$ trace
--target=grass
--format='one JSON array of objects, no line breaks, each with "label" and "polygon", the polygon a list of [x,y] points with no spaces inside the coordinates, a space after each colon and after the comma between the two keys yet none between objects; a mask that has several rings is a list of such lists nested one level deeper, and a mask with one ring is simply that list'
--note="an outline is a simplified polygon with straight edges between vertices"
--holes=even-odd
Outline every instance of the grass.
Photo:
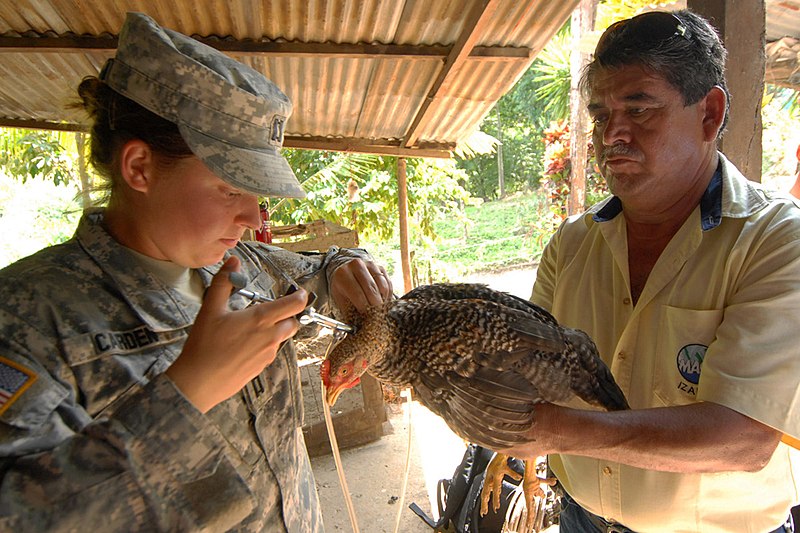
[{"label": "grass", "polygon": [[466,213],[469,223],[465,224],[452,220],[441,221],[436,228],[439,239],[434,256],[441,261],[460,264],[465,272],[492,270],[518,264],[529,263],[537,259],[541,254],[541,249],[537,249],[535,236],[540,218],[541,203],[538,197],[534,195],[514,197],[498,201],[488,202],[475,206],[467,206]]},{"label": "grass", "polygon": [[[464,275],[479,272],[504,270],[513,267],[533,264],[540,258],[542,250],[554,227],[549,223],[551,219],[539,196],[535,194],[513,195],[506,199],[467,206],[465,212],[467,222],[452,217],[435,223],[436,241],[427,245],[420,242],[412,243],[413,265],[417,272],[417,278],[427,281],[443,281],[456,280]],[[361,244],[392,273],[399,268],[399,242],[385,243],[365,241]]]}]

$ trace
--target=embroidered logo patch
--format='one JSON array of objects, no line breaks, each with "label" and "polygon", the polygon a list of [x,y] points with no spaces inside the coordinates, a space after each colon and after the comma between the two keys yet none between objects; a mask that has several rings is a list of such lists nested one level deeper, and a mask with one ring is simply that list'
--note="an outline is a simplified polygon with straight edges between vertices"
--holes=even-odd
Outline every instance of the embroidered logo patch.
[{"label": "embroidered logo patch", "polygon": [[36,379],[35,373],[3,357],[0,357],[0,414],[10,407]]},{"label": "embroidered logo patch", "polygon": [[699,344],[689,344],[680,349],[677,356],[677,367],[682,377],[690,383],[695,385],[699,383],[702,363],[707,350],[707,346]]}]

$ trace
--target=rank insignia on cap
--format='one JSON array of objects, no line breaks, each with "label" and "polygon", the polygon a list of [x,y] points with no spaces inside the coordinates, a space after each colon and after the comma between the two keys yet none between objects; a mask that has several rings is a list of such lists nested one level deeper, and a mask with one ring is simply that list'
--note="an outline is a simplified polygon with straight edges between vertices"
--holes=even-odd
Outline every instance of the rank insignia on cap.
[{"label": "rank insignia on cap", "polygon": [[27,388],[34,383],[37,377],[35,373],[3,357],[0,357],[0,415],[17,400]]},{"label": "rank insignia on cap", "polygon": [[278,146],[282,146],[284,139],[284,131],[286,123],[286,118],[281,116],[274,116],[272,122],[270,136],[270,141]]}]

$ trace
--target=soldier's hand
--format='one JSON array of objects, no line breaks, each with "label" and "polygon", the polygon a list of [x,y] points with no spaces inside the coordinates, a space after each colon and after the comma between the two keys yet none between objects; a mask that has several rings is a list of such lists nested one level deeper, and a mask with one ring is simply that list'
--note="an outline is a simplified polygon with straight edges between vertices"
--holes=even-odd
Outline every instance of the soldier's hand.
[{"label": "soldier's hand", "polygon": [[180,356],[166,372],[178,388],[201,412],[205,412],[236,393],[274,360],[281,343],[295,334],[299,326],[295,316],[305,308],[308,296],[306,291],[302,289],[288,296],[236,311],[229,310],[228,302],[233,286],[229,279],[229,273],[239,269],[239,258],[231,257],[214,278],[206,293],[203,304]]},{"label": "soldier's hand", "polygon": [[391,282],[384,267],[371,262],[356,258],[344,264],[335,270],[331,278],[331,285],[330,289],[331,295],[339,308],[344,310],[351,306],[360,311],[364,311],[368,306],[375,306],[391,299],[393,295]]}]

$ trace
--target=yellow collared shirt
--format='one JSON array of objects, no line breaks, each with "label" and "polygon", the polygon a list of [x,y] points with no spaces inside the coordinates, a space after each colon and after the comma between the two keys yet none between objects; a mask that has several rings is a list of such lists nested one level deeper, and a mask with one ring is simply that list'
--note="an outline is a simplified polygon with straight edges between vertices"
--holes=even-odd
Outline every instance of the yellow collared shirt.
[{"label": "yellow collared shirt", "polygon": [[[790,199],[777,196],[749,181],[720,153],[721,171],[701,202],[660,256],[635,307],[630,296],[625,222],[618,199],[609,199],[564,223],[548,245],[539,268],[531,300],[548,309],[562,324],[589,332],[633,408],[673,406],[709,401],[721,404],[795,437],[800,437],[800,210]],[[645,470],[607,461],[564,455],[550,457],[551,466],[569,493],[587,510],[641,532],[767,532],[783,523],[798,495],[791,469],[790,448],[781,443],[766,468],[756,473],[683,474]]]}]

